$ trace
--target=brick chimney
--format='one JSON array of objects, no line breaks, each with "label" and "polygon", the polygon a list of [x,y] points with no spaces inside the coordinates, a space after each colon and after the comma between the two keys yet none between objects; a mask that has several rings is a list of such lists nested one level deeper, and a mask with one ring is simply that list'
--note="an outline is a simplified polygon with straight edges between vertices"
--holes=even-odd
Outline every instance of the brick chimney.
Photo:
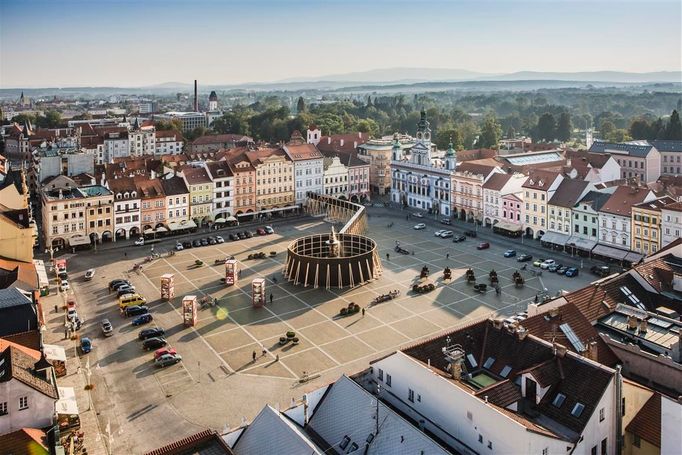
[{"label": "brick chimney", "polygon": [[586,351],[584,352],[584,356],[589,359],[594,361],[598,361],[597,343],[596,341],[592,341],[588,343],[586,347]]}]

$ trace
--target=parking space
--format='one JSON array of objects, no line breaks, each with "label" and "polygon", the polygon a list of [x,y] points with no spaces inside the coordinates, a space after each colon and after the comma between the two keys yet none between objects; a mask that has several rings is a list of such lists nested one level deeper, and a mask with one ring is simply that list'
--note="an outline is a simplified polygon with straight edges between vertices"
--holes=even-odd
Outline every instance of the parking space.
[{"label": "parking space", "polygon": [[[489,249],[476,251],[476,238],[457,243],[434,236],[432,227],[416,232],[408,221],[397,222],[388,230],[385,217],[371,216],[368,235],[378,242],[384,274],[378,280],[354,289],[307,289],[281,281],[287,246],[297,235],[327,232],[329,225],[318,219],[306,219],[277,229],[275,234],[180,251],[170,257],[161,247],[162,257],[144,265],[140,274],[130,272],[133,261],[112,260],[113,256],[97,256],[98,276],[92,281],[75,283],[74,289],[81,302],[87,302],[89,324],[86,331],[94,336],[96,348],[90,357],[118,408],[103,413],[120,432],[130,431],[135,443],[151,449],[162,434],[146,443],[143,419],[129,417],[149,401],[159,406],[149,414],[168,412],[165,403],[192,425],[222,428],[226,423],[237,425],[243,415],[250,419],[264,404],[299,396],[300,379],[307,374],[321,375],[305,387],[315,386],[366,366],[370,360],[422,337],[428,337],[473,319],[497,314],[508,315],[521,311],[545,289],[550,293],[583,286],[592,276],[562,277],[546,272],[537,277],[524,270],[525,286],[515,287],[511,274],[521,267],[515,259],[502,257],[505,249],[492,241]],[[155,324],[165,329],[167,342],[184,358],[181,363],[163,368],[153,366],[153,354],[142,350],[136,334],[140,331],[119,315],[114,294],[107,293],[106,282],[117,277],[127,277],[147,299]],[[183,327],[180,310],[182,297],[189,294],[217,299],[218,305],[198,310],[198,323],[192,328]],[[478,282],[487,283],[490,269],[499,272],[500,294],[489,288],[487,293],[477,293],[464,277],[467,268],[473,269]],[[225,267],[214,260],[235,256],[242,274],[236,285],[227,287],[222,281]],[[251,282],[256,277],[266,278],[267,305],[254,309],[251,303]],[[423,266],[427,266],[436,289],[423,295],[411,290]],[[175,297],[169,301],[160,300],[160,278],[165,273],[175,274]],[[105,317],[113,321],[115,336],[106,339],[97,335],[97,321]],[[399,298],[372,306],[374,297],[399,289]],[[352,302],[366,311],[340,317],[339,310]],[[300,342],[280,345],[280,339],[292,330]],[[267,258],[248,260],[248,254],[265,251]],[[442,277],[445,266],[452,270],[452,279],[446,283]],[[170,427],[168,433],[189,434],[189,430]],[[394,250],[397,241],[409,254],[398,254]],[[137,450],[126,444],[121,449]]]}]

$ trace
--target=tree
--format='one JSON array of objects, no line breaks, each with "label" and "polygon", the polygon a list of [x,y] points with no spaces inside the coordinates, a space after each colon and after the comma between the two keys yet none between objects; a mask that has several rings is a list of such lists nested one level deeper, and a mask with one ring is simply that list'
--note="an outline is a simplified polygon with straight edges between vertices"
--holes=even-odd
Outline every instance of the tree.
[{"label": "tree", "polygon": [[556,121],[554,117],[551,113],[546,112],[540,116],[537,126],[537,137],[541,140],[548,142],[553,140],[556,136]]},{"label": "tree", "polygon": [[640,118],[632,121],[629,128],[629,133],[632,138],[637,140],[642,139],[655,139],[657,133],[653,131],[653,125],[649,123],[646,119]]},{"label": "tree", "polygon": [[677,110],[673,110],[667,125],[666,130],[666,139],[671,140],[682,140],[682,123],[681,125],[679,114]]},{"label": "tree", "polygon": [[300,96],[297,103],[297,111],[299,114],[305,112],[305,102],[302,96]]},{"label": "tree", "polygon": [[191,131],[185,134],[185,138],[189,141],[192,141],[199,137],[206,135],[208,131],[207,128],[203,127],[196,127]]},{"label": "tree", "polygon": [[40,116],[36,118],[36,125],[41,128],[56,128],[60,126],[62,121],[60,113],[54,110],[46,111],[45,116]]},{"label": "tree", "polygon": [[609,138],[613,133],[616,129],[615,125],[609,120],[603,120],[600,124],[600,128],[599,128],[602,139],[606,140],[610,140]]},{"label": "tree", "polygon": [[374,120],[370,119],[360,119],[355,123],[355,127],[353,129],[359,132],[368,133],[373,137],[377,135],[379,130],[379,126]]},{"label": "tree", "polygon": [[559,119],[556,129],[556,138],[562,142],[566,142],[570,140],[572,130],[572,126],[570,114],[566,112],[561,112]]},{"label": "tree", "polygon": [[35,116],[28,114],[21,114],[14,116],[10,121],[15,122],[21,125],[28,123],[35,124],[36,118]]},{"label": "tree", "polygon": [[486,116],[477,144],[479,148],[497,148],[501,134],[501,128],[496,119],[494,114],[491,113]]},{"label": "tree", "polygon": [[155,126],[156,130],[174,130],[182,133],[182,121],[179,119],[172,119],[168,121],[156,121]]}]

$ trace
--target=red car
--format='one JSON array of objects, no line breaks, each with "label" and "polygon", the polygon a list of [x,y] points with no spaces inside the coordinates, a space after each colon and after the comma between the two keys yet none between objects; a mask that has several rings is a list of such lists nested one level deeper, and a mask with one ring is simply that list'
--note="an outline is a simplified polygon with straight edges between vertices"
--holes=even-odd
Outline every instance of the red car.
[{"label": "red car", "polygon": [[165,347],[163,348],[157,349],[154,353],[154,358],[155,360],[161,356],[165,354],[167,354],[176,355],[177,353],[175,349],[173,348],[169,348]]},{"label": "red car", "polygon": [[477,245],[477,250],[489,249],[490,245],[488,242],[481,242],[483,243],[479,243],[478,247]]},{"label": "red car", "polygon": [[267,233],[264,228],[260,227],[256,229],[257,234],[262,236],[267,235]]}]

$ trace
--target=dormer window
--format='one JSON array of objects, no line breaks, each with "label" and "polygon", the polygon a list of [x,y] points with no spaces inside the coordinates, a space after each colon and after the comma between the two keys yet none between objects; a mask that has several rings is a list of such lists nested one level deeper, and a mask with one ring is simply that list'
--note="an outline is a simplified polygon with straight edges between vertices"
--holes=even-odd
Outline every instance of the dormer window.
[{"label": "dormer window", "polygon": [[583,412],[585,407],[583,404],[578,402],[574,406],[570,414],[574,416],[574,417],[579,418]]},{"label": "dormer window", "polygon": [[565,394],[559,393],[555,396],[551,404],[557,408],[561,408],[566,398]]},{"label": "dormer window", "polygon": [[468,361],[472,368],[476,368],[478,365],[473,355],[469,353],[467,356],[466,355]]},{"label": "dormer window", "polygon": [[511,371],[511,366],[507,365],[501,370],[500,375],[503,378],[507,378],[509,374]]}]

